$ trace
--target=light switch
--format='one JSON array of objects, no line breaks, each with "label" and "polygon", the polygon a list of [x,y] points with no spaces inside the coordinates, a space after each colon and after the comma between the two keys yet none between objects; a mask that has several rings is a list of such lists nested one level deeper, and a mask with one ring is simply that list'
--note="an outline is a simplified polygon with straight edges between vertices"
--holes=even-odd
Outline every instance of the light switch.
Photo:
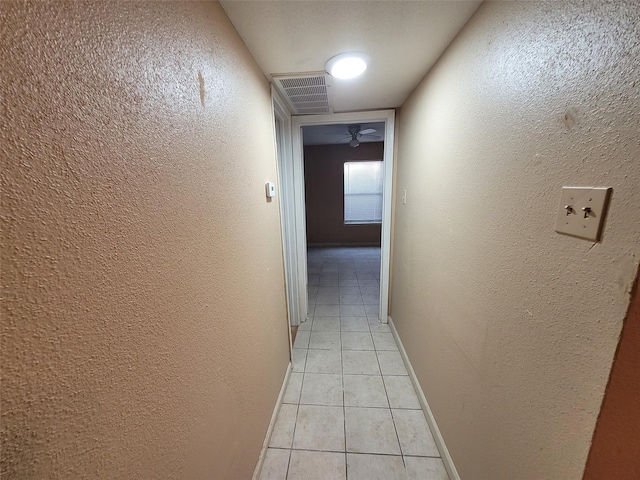
[{"label": "light switch", "polygon": [[267,182],[265,186],[266,192],[266,196],[269,198],[271,198],[275,197],[276,193],[275,191],[275,187],[274,183],[270,182]]},{"label": "light switch", "polygon": [[558,210],[555,230],[559,233],[570,235],[594,241],[599,241],[605,216],[612,189],[605,187],[563,187],[560,203]]}]

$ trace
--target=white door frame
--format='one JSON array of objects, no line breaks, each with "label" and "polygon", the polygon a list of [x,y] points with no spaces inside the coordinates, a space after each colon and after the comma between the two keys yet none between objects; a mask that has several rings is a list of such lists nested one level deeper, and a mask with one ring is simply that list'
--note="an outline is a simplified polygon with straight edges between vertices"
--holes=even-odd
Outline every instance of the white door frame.
[{"label": "white door frame", "polygon": [[296,116],[291,117],[292,124],[293,158],[293,171],[295,210],[295,241],[298,264],[298,288],[303,298],[300,306],[304,308],[305,316],[307,311],[307,251],[304,176],[304,154],[303,149],[302,126],[351,123],[385,122],[385,127],[383,165],[384,177],[381,246],[380,299],[379,320],[384,323],[388,323],[389,285],[391,230],[392,194],[393,180],[393,164],[395,121],[395,110],[379,110],[337,114]]},{"label": "white door frame", "polygon": [[[285,278],[285,285],[289,325],[299,325],[306,317],[306,291],[300,289],[300,284],[297,280],[299,276],[298,271],[298,258],[296,254],[296,230],[294,188],[291,130],[291,115],[285,102],[272,85],[272,101],[274,117],[274,137],[276,141],[279,204],[280,208],[282,242]],[[301,305],[301,295],[304,295],[305,303]]]}]

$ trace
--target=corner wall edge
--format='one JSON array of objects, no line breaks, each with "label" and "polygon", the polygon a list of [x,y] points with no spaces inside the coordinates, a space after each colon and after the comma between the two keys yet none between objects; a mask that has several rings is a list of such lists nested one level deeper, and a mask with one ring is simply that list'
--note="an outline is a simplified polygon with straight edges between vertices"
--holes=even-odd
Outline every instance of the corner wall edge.
[{"label": "corner wall edge", "polygon": [[432,433],[446,470],[451,480],[461,480],[453,462],[452,458],[447,448],[432,411],[427,401],[423,391],[400,338],[390,315],[388,317],[388,323],[391,331],[397,344],[403,361],[407,369],[410,378],[416,392],[424,414]]}]

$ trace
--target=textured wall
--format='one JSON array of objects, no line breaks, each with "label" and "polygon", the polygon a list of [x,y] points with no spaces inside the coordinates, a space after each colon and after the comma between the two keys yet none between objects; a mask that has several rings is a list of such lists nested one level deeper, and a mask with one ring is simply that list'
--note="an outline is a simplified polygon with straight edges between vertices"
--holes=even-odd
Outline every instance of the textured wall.
[{"label": "textured wall", "polygon": [[637,480],[640,476],[640,368],[640,295],[640,291],[637,277],[633,297],[623,328],[601,410],[597,423],[585,471],[584,480],[614,479],[619,480]]},{"label": "textured wall", "polygon": [[269,86],[217,3],[115,2],[1,2],[0,70],[2,74],[2,295],[2,460],[0,478],[190,478],[242,479],[251,477],[289,359],[278,203],[265,201],[264,182],[277,179]]},{"label": "textured wall", "polygon": [[362,143],[358,148],[352,148],[347,145],[308,146],[304,148],[307,242],[311,244],[380,244],[381,236],[381,224],[359,225],[344,225],[344,163],[348,161],[361,160],[383,160],[384,142]]},{"label": "textured wall", "polygon": [[[396,204],[391,313],[462,479],[469,480],[572,480],[581,478],[640,257],[640,89],[640,4],[633,1],[485,2],[431,71],[401,108],[396,194],[407,188],[408,205]],[[613,196],[601,244],[554,233],[555,216],[562,185],[613,186]]]}]

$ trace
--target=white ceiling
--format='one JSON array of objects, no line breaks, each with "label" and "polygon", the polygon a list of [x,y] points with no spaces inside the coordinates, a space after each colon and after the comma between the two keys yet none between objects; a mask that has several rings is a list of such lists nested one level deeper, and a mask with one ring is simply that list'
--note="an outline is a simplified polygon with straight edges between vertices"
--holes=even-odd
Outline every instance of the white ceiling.
[{"label": "white ceiling", "polygon": [[371,56],[371,63],[363,76],[352,80],[333,79],[332,89],[335,113],[399,107],[476,10],[481,1],[448,0],[444,1],[423,0],[413,1],[396,0],[376,1],[326,1],[222,0],[221,4],[265,75],[324,71],[327,60],[340,53],[351,51],[361,51]]}]

